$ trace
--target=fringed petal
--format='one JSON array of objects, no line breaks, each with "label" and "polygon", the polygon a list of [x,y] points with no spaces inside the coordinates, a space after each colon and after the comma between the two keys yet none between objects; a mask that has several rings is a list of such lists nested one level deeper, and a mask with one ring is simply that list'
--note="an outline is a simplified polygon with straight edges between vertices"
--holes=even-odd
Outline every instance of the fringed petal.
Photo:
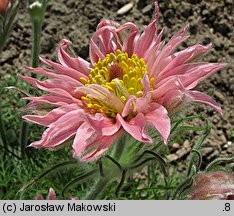
[{"label": "fringed petal", "polygon": [[74,58],[68,55],[69,54],[65,51],[67,47],[71,44],[71,41],[64,39],[63,39],[60,44],[60,46],[58,50],[58,58],[62,65],[72,68],[88,76],[89,73],[91,69],[91,64],[83,59],[79,57],[78,58]]},{"label": "fringed petal", "polygon": [[45,130],[40,141],[36,141],[30,144],[30,146],[37,147],[53,149],[66,141],[71,137],[76,134],[77,129],[79,128],[83,121],[83,119],[79,117],[83,110],[76,110],[69,112],[62,116],[55,122],[49,125],[49,128]]}]

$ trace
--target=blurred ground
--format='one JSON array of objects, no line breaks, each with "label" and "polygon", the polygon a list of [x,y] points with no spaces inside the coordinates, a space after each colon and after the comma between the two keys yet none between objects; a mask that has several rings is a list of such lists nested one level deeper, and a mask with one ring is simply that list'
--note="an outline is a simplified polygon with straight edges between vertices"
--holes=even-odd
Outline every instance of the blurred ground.
[{"label": "blurred ground", "polygon": [[[183,112],[187,115],[191,114],[202,113],[202,119],[198,121],[193,122],[193,124],[202,125],[206,118],[212,123],[212,129],[211,133],[203,146],[202,152],[208,162],[219,155],[223,156],[234,155],[234,76],[233,72],[234,38],[233,30],[234,22],[233,10],[234,6],[233,0],[215,1],[208,1],[194,0],[188,1],[166,0],[159,0],[160,14],[159,25],[159,29],[165,28],[165,32],[164,36],[166,40],[181,28],[190,22],[190,28],[189,32],[192,36],[180,47],[183,48],[198,42],[204,44],[213,43],[213,49],[203,59],[204,61],[217,62],[225,62],[229,63],[229,67],[213,75],[198,86],[198,88],[212,96],[222,105],[223,111],[223,115],[221,116],[208,106],[198,105],[192,106],[187,110]],[[61,39],[66,38],[73,42],[73,48],[76,54],[88,60],[88,48],[89,40],[97,25],[102,18],[112,19],[121,23],[131,21],[141,26],[147,25],[151,19],[154,9],[154,0],[149,0],[143,1],[139,0],[134,2],[132,9],[125,14],[121,15],[117,15],[117,10],[129,2],[129,0],[115,0],[111,1],[99,0],[94,0],[90,1],[86,0],[59,0],[49,2],[43,27],[43,31],[41,55],[56,60],[56,49]],[[13,31],[6,47],[0,59],[0,79],[4,78],[4,76],[13,76],[17,73],[25,72],[24,65],[30,65],[31,47],[31,30],[30,19],[25,8],[21,7]],[[171,156],[171,160],[177,160],[186,155],[189,148],[195,143],[188,139],[180,143],[180,148]]]}]

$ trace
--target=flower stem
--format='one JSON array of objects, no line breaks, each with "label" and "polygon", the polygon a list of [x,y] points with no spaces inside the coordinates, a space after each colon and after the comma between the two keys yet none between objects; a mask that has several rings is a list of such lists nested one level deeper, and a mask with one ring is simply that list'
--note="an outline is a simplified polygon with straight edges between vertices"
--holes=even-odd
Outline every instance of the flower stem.
[{"label": "flower stem", "polygon": [[[33,37],[32,56],[32,67],[36,68],[39,64],[39,60],[40,48],[41,37],[42,23],[43,21],[46,4],[45,0],[44,2],[43,0],[43,4],[41,8],[35,9],[40,11],[39,15],[34,13],[30,13],[33,27]],[[21,133],[20,139],[21,141],[21,158],[24,159],[25,157],[25,148],[27,144],[28,132],[28,123],[26,122],[22,122]],[[34,74],[30,75],[34,78],[36,78],[36,75]]]},{"label": "flower stem", "polygon": [[102,169],[103,174],[104,175],[99,177],[99,178],[94,184],[91,190],[87,192],[87,193],[82,199],[88,200],[92,200],[97,198],[105,189],[107,186],[119,176],[120,176],[122,171],[121,165],[120,163],[120,167],[115,164],[113,165],[114,162],[112,160],[116,161],[117,165],[119,162],[124,151],[124,147],[126,146],[126,139],[127,133],[120,135],[119,139],[113,144],[113,151],[109,154],[112,156],[107,156],[108,160],[109,161],[104,161]]},{"label": "flower stem", "polygon": [[87,200],[93,200],[97,198],[101,193],[101,191],[102,193],[108,184],[109,182],[110,184],[110,179],[107,177],[99,177],[99,178],[95,183],[92,188],[82,199]]},{"label": "flower stem", "polygon": [[1,103],[0,105],[0,132],[1,138],[3,142],[3,145],[4,149],[8,149],[7,146],[7,140],[6,136],[5,127],[3,121],[1,109]]},{"label": "flower stem", "polygon": [[114,148],[112,153],[112,157],[117,161],[119,162],[124,151],[126,144],[126,138],[128,135],[127,133],[123,133],[120,137],[118,141],[118,143],[117,141],[114,145]]},{"label": "flower stem", "polygon": [[1,54],[5,45],[6,41],[8,37],[8,32],[1,35],[0,49],[0,54]]},{"label": "flower stem", "polygon": [[[34,68],[38,67],[39,63],[40,46],[41,37],[42,21],[43,20],[37,20],[37,19],[33,21],[33,40],[32,57],[32,67],[34,67]],[[33,75],[31,76],[35,78],[35,74],[31,74]]]}]

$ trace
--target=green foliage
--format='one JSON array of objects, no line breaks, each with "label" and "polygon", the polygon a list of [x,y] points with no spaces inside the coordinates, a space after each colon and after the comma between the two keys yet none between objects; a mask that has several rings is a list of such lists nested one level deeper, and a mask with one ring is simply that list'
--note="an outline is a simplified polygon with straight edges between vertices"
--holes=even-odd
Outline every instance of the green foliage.
[{"label": "green foliage", "polygon": [[[21,161],[3,154],[2,152],[0,155],[0,194],[0,199],[34,199],[35,195],[38,193],[42,194],[46,196],[50,187],[54,188],[58,194],[58,198],[62,199],[61,192],[63,188],[70,179],[75,177],[79,173],[81,173],[82,169],[78,162],[74,160],[73,165],[75,164],[77,165],[72,167],[72,163],[68,164],[71,166],[66,166],[66,169],[58,168],[52,172],[51,172],[44,178],[40,177],[40,181],[35,181],[35,177],[39,176],[42,172],[52,165],[58,163],[64,155],[61,151],[58,152],[43,152],[45,153],[40,155],[34,160],[32,159]],[[71,196],[79,196],[79,190],[73,189],[75,190],[71,190],[66,194],[68,199]],[[30,187],[25,183],[34,181],[37,183],[29,186],[32,186],[28,189],[25,187]]]}]

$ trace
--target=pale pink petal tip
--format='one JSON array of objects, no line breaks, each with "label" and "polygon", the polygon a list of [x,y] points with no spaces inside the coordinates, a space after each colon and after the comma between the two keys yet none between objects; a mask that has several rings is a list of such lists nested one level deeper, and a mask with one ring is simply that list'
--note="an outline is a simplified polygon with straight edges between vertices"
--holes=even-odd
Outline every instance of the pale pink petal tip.
[{"label": "pale pink petal tip", "polygon": [[52,189],[54,188],[50,188],[49,191],[47,199],[50,200],[56,200],[56,194],[54,190]]}]

